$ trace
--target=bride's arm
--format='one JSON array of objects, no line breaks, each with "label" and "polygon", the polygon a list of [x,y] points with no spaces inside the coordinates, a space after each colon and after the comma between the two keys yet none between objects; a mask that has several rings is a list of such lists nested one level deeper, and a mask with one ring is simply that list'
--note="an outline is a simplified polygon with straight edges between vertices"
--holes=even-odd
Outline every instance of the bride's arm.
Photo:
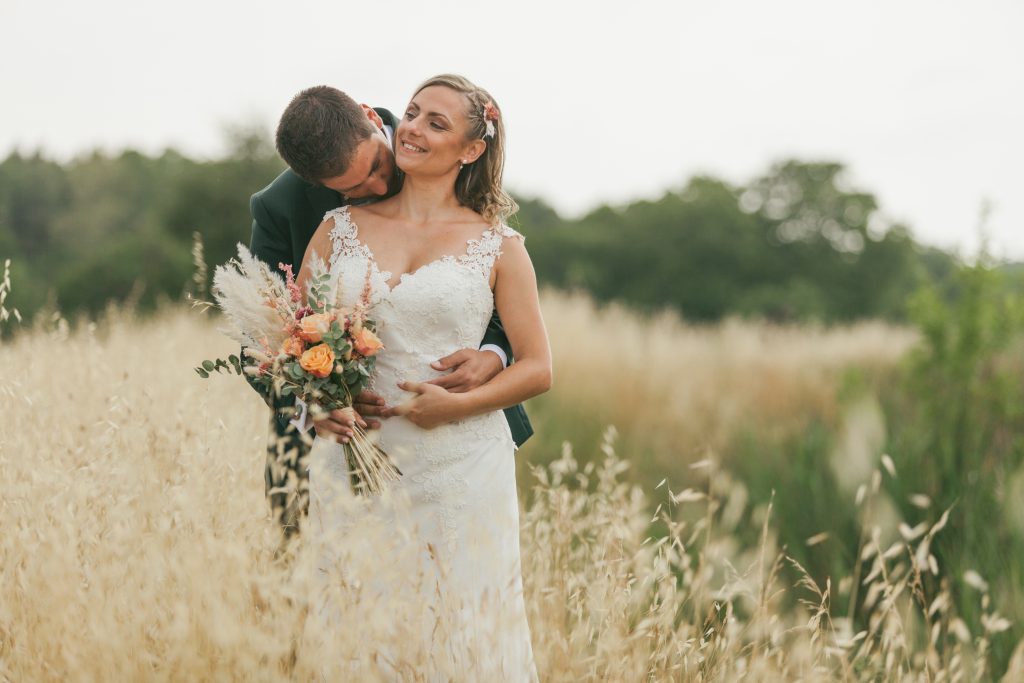
[{"label": "bride's arm", "polygon": [[495,304],[510,342],[516,362],[483,385],[466,393],[450,393],[429,383],[403,382],[399,387],[417,394],[414,399],[388,412],[404,415],[420,427],[429,428],[455,420],[512,406],[549,390],[552,380],[551,352],[540,308],[535,272],[522,239],[511,238],[504,241],[502,255],[495,266]]},{"label": "bride's arm", "polygon": [[[322,438],[332,439],[345,443],[353,436],[353,424],[358,424],[364,428],[368,426],[357,412],[345,410],[336,410],[327,412],[313,410],[310,414],[316,432]],[[308,282],[311,275],[311,265],[315,259],[325,261],[331,252],[330,233],[334,226],[334,218],[328,218],[318,227],[307,248],[296,281],[302,293],[306,295]]]},{"label": "bride's arm", "polygon": [[334,218],[328,218],[319,225],[309,242],[302,260],[302,264],[296,277],[296,282],[299,286],[301,292],[305,295],[307,291],[307,284],[311,274],[311,264],[315,258],[325,262],[331,251],[331,247],[329,234],[334,225]]}]

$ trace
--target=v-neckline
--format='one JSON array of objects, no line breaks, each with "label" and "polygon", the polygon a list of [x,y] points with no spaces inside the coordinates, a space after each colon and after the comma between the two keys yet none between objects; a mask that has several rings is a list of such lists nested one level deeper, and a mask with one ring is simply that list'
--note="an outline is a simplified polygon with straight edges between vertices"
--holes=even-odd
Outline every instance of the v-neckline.
[{"label": "v-neckline", "polygon": [[359,227],[352,216],[350,208],[346,206],[344,211],[345,217],[351,228],[350,238],[356,242],[358,247],[362,249],[373,270],[383,279],[389,293],[393,293],[397,289],[407,280],[425,269],[438,263],[449,261],[457,263],[459,259],[468,256],[472,244],[481,242],[494,227],[487,227],[477,239],[471,238],[466,240],[466,250],[460,255],[445,254],[419,266],[413,270],[399,274],[397,282],[392,285],[393,272],[389,270],[382,270],[379,265],[372,249],[359,236]]}]

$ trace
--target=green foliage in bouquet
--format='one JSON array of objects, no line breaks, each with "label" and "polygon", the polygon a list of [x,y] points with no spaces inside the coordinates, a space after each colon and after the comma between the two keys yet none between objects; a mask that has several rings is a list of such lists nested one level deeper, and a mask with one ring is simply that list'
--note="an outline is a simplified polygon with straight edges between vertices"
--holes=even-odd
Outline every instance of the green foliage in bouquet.
[{"label": "green foliage in bouquet", "polygon": [[[367,316],[370,294],[369,271],[360,298],[350,307],[343,306],[341,285],[333,281],[325,263],[314,255],[305,294],[295,279],[290,266],[279,264],[284,280],[242,246],[238,244],[238,258],[215,270],[213,294],[229,325],[223,330],[243,345],[242,356],[203,361],[195,370],[203,379],[221,371],[245,376],[254,387],[274,397],[295,396],[311,406],[314,412],[352,410],[354,399],[366,386],[375,368],[376,354],[383,349],[374,321]],[[356,492],[376,493],[401,474],[386,454],[355,424],[353,438],[344,446]]]}]

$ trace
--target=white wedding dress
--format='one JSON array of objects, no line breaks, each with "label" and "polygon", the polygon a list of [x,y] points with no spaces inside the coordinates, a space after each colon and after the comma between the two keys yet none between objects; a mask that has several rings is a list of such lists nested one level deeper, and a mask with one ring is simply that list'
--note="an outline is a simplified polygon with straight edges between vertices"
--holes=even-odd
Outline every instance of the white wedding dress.
[{"label": "white wedding dress", "polygon": [[[317,438],[310,455],[310,533],[326,542],[319,569],[324,579],[358,586],[385,605],[390,598],[415,605],[414,614],[395,612],[392,620],[404,629],[400,642],[372,642],[384,680],[531,682],[537,680],[523,598],[519,546],[519,513],[515,477],[514,444],[504,413],[498,411],[425,430],[398,416],[383,421],[378,441],[404,474],[384,498],[353,497],[341,445]],[[346,206],[327,213],[334,221],[330,264],[345,306],[354,306],[369,276],[371,288],[369,317],[377,322],[377,332],[384,345],[369,387],[395,406],[411,397],[396,385],[401,380],[424,381],[441,375],[428,364],[459,349],[478,346],[490,320],[494,303],[488,279],[504,240],[523,237],[506,226],[486,230],[460,255],[445,256],[403,276],[390,288],[391,273],[380,271],[369,248],[362,243]],[[398,543],[372,546],[370,575],[354,578],[332,547],[332,535],[350,551],[371,518]],[[320,615],[334,620],[342,638],[359,632],[356,624],[346,624],[346,606],[322,600]]]}]

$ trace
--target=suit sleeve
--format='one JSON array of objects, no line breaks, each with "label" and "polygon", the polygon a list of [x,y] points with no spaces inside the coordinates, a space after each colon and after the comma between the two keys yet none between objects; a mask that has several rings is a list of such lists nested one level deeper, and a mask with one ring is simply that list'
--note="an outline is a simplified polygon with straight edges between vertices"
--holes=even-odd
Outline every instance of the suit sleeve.
[{"label": "suit sleeve", "polygon": [[501,348],[506,354],[510,365],[513,360],[512,349],[496,309],[494,310],[488,326],[480,345],[492,344]]},{"label": "suit sleeve", "polygon": [[286,224],[281,221],[277,221],[266,207],[261,196],[257,194],[250,199],[250,211],[253,219],[250,246],[250,251],[258,258],[266,263],[276,272],[279,263],[293,264],[293,256],[291,252],[289,235]]},{"label": "suit sleeve", "polygon": [[[291,263],[292,257],[290,252],[288,235],[274,219],[267,209],[260,195],[256,194],[250,198],[250,211],[253,219],[250,249],[254,256],[265,262],[276,272],[278,263]],[[253,383],[252,378],[245,374],[247,382],[263,399],[268,406],[276,411],[291,401],[282,401],[280,397],[276,397],[268,390]]]}]

